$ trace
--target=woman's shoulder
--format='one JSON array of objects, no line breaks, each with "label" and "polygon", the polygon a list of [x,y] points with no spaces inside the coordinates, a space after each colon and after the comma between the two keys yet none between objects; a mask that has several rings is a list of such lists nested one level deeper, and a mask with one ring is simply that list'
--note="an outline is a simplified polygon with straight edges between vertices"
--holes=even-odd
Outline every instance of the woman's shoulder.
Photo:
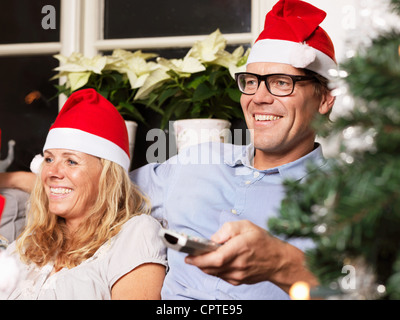
[{"label": "woman's shoulder", "polygon": [[161,223],[153,217],[151,215],[145,214],[141,214],[132,217],[127,221],[123,224],[122,230],[129,229],[129,230],[134,229],[144,230],[141,228],[150,228],[157,229],[157,233],[160,226],[161,228]]},{"label": "woman's shoulder", "polygon": [[142,214],[131,218],[123,225],[120,231],[114,238],[107,259],[102,264],[106,269],[110,287],[121,277],[138,266],[147,263],[155,263],[167,266],[166,249],[158,234],[161,224],[154,218],[146,214]]},{"label": "woman's shoulder", "polygon": [[134,216],[124,223],[119,233],[115,237],[115,242],[122,242],[137,243],[148,242],[147,239],[151,239],[153,240],[159,237],[158,234],[161,227],[161,223],[150,215],[144,214]]},{"label": "woman's shoulder", "polygon": [[119,270],[124,264],[128,269],[132,266],[136,266],[144,262],[153,262],[165,264],[166,262],[166,250],[164,245],[158,234],[161,227],[161,224],[154,218],[146,214],[142,214],[131,218],[125,223],[118,234],[114,237],[109,256],[109,265],[112,270]]}]

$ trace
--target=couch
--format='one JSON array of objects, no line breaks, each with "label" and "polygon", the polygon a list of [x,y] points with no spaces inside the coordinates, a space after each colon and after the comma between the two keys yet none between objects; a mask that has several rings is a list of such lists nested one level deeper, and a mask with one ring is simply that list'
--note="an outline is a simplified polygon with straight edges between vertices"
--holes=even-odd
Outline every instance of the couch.
[{"label": "couch", "polygon": [[26,211],[29,198],[29,194],[23,191],[16,189],[10,189],[6,188],[4,189],[0,189],[0,194],[4,196],[6,201],[3,213],[1,218],[0,225],[0,235],[7,239],[10,244],[13,241],[18,237],[22,230],[25,225],[26,217]]}]

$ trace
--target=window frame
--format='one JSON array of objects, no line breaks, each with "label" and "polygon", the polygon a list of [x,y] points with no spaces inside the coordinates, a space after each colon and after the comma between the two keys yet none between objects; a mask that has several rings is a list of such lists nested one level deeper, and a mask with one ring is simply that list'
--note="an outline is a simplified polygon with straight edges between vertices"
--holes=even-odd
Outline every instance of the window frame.
[{"label": "window frame", "polygon": [[[111,51],[116,48],[128,50],[136,50],[141,49],[145,50],[171,48],[180,48],[191,47],[196,41],[204,39],[205,35],[192,35],[182,36],[160,37],[138,38],[104,39],[104,14],[105,0],[85,0],[83,9],[84,15],[84,27],[85,31],[84,36],[83,54],[89,56],[93,56],[103,51]],[[276,0],[251,0],[251,32],[224,34],[228,44],[232,45],[239,44],[248,44],[253,43],[261,31],[263,27],[265,15],[272,7]]]},{"label": "window frame", "polygon": [[[120,48],[129,50],[182,47],[191,47],[195,41],[203,39],[205,35],[195,35],[149,38],[103,39],[104,13],[104,0],[60,0],[60,8],[61,12],[60,19],[60,42],[22,43],[6,44],[0,45],[0,56],[44,55],[49,54],[58,54],[69,55],[73,52],[80,52],[85,55],[92,56],[97,54],[102,51],[108,51],[116,48]],[[248,43],[253,43],[263,27],[265,14],[271,9],[276,0],[251,0],[251,32],[243,33],[223,34],[230,45]]]},{"label": "window frame", "polygon": [[60,0],[60,9],[61,13],[60,18],[60,41],[58,42],[21,43],[5,44],[0,45],[0,56],[12,56],[35,55],[45,55],[61,53],[62,54],[69,54],[79,49],[79,37],[81,9],[82,0]]}]

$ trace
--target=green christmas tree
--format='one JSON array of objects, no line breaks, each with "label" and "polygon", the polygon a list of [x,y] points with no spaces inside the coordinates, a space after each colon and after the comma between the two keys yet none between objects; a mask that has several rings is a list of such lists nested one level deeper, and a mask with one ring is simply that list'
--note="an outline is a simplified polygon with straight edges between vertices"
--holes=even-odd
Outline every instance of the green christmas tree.
[{"label": "green christmas tree", "polygon": [[[316,130],[326,137],[339,134],[344,137],[340,147],[340,156],[330,159],[330,169],[326,171],[314,170],[310,167],[310,177],[303,183],[287,182],[287,196],[283,202],[280,217],[270,220],[268,224],[271,231],[278,235],[290,237],[306,237],[314,240],[315,248],[306,252],[307,260],[310,268],[318,277],[322,287],[328,288],[334,284],[343,290],[338,296],[359,299],[400,299],[400,32],[392,30],[385,32],[372,40],[370,46],[358,48],[356,55],[343,63],[340,68],[348,74],[344,80],[355,102],[354,109],[330,123],[323,121],[316,121]],[[344,289],[340,282],[346,275],[344,266],[349,266],[353,268],[355,280],[349,291]],[[400,0],[391,0],[391,9],[400,15]]]}]

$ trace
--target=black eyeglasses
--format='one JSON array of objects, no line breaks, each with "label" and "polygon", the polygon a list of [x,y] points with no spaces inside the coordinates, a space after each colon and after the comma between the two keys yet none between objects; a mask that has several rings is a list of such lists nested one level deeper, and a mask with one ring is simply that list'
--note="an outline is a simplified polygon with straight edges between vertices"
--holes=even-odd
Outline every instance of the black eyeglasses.
[{"label": "black eyeglasses", "polygon": [[268,90],[272,95],[281,97],[289,95],[293,93],[296,82],[300,81],[313,80],[317,79],[313,76],[306,76],[283,74],[271,74],[261,75],[245,72],[235,74],[236,81],[239,89],[243,94],[250,95],[254,95],[259,87],[262,81],[264,81]]}]

